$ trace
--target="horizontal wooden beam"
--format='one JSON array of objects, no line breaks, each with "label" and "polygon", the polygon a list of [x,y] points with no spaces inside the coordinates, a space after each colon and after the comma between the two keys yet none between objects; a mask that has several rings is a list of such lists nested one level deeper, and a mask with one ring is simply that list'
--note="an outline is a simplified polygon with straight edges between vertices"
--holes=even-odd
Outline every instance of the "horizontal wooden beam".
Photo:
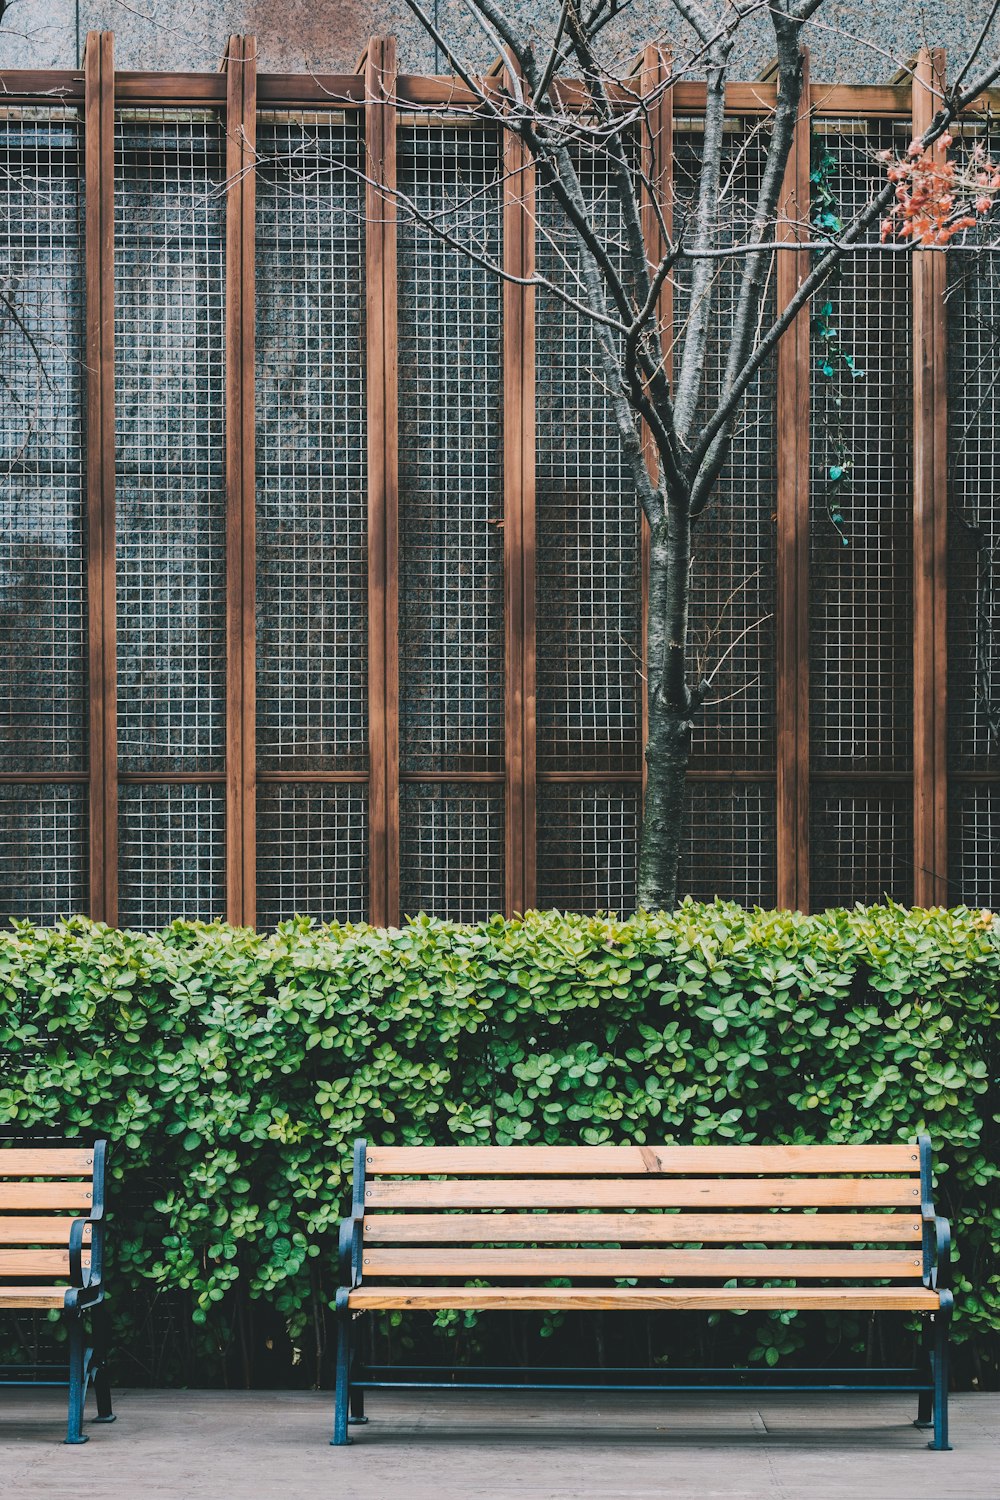
[{"label": "horizontal wooden beam", "polygon": [[[226,97],[225,77],[222,73],[150,72],[121,71],[115,76],[118,103],[180,107],[225,106]],[[354,109],[364,107],[364,78],[356,74],[297,74],[277,73],[258,75],[258,106],[262,108],[313,108]],[[872,118],[909,117],[911,110],[911,85],[859,85],[813,83],[814,112],[821,116]],[[480,103],[475,93],[457,79],[446,75],[426,77],[402,74],[396,80],[394,96],[397,108],[474,114]],[[83,74],[74,70],[0,70],[0,102],[82,102],[84,94]],[[740,116],[766,115],[774,109],[776,96],[773,82],[732,82],[726,92],[727,112]],[[675,115],[698,115],[705,110],[705,84],[693,80],[678,82],[671,91]],[[580,84],[569,79],[555,91],[566,107],[576,108],[585,102],[585,92]],[[611,96],[625,108],[638,101],[638,91],[618,84]],[[998,96],[992,91],[969,106],[969,114],[996,105]],[[483,88],[499,96],[499,85],[488,80]]]}]

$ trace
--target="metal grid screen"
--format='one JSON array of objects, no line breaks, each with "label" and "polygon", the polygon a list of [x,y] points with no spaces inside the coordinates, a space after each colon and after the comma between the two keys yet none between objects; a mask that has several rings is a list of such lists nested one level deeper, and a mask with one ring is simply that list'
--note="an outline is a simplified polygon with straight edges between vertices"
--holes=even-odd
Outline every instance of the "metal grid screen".
[{"label": "metal grid screen", "polygon": [[639,785],[594,784],[566,785],[545,782],[538,787],[537,812],[538,846],[537,877],[539,906],[587,912],[609,911],[627,913],[635,908],[635,866],[640,814]]},{"label": "metal grid screen", "polygon": [[[367,788],[364,784],[309,785],[310,773],[365,773],[368,753],[368,555],[365,366],[365,257],[362,137],[358,117],[328,113],[264,115],[258,121],[256,257],[257,595],[258,921],[264,927],[298,912],[323,919],[360,920],[367,908]],[[302,776],[302,783],[268,785],[269,772]]]},{"label": "metal grid screen", "polygon": [[119,918],[120,926],[151,930],[179,918],[207,920],[225,917],[225,786],[217,784],[130,784],[120,787]]},{"label": "metal grid screen", "polygon": [[[444,916],[483,916],[503,905],[503,799],[486,787],[467,788],[446,779],[460,773],[503,773],[504,757],[503,480],[502,461],[502,316],[500,279],[424,226],[429,218],[446,234],[498,264],[502,253],[499,143],[496,131],[439,123],[404,124],[398,131],[397,180],[402,199],[398,235],[399,461],[399,600],[400,770],[415,783],[403,788],[400,805],[401,892],[404,911],[426,910]],[[427,774],[447,780],[443,787],[419,783]]]},{"label": "metal grid screen", "polygon": [[502,786],[404,784],[400,790],[401,812],[400,845],[401,888],[400,905],[404,914],[427,912],[458,921],[478,921],[504,907],[503,863],[497,852],[502,851],[504,832],[504,794]]},{"label": "metal grid screen", "polygon": [[[638,772],[641,758],[641,567],[639,514],[601,377],[593,326],[550,294],[538,291],[536,303],[536,601],[537,763],[540,774],[584,772],[607,779],[599,785],[540,784],[537,797],[537,876],[539,905],[589,910],[626,908],[633,899],[640,799],[636,784],[612,785],[615,775]],[[539,271],[572,293],[580,256],[561,211],[544,189],[538,192],[536,257]],[[612,243],[620,236],[620,211],[613,199],[607,160],[582,148],[576,158],[582,188],[605,237]]]},{"label": "metal grid screen", "polygon": [[0,784],[0,922],[10,917],[25,918],[42,925],[87,909],[87,793],[84,785],[34,785]]},{"label": "metal grid screen", "polygon": [[[79,118],[57,108],[24,109],[0,108],[0,609],[0,772],[27,775],[82,773],[86,767],[86,588],[83,411],[83,141]],[[14,915],[43,923],[87,907],[87,794],[84,785],[0,785],[0,921]]]},{"label": "metal grid screen", "polygon": [[166,117],[152,113],[127,113],[116,121],[115,213],[117,598],[119,761],[121,771],[217,771],[223,768],[225,725],[225,145],[223,127],[214,115]]},{"label": "metal grid screen", "polygon": [[776,873],[776,812],[774,786],[767,783],[731,783],[693,780],[688,787],[687,821],[678,876],[678,892],[706,902],[720,897],[749,906],[772,906],[775,899]]},{"label": "metal grid screen", "polygon": [[367,503],[364,356],[364,244],[361,139],[357,119],[329,115],[264,117],[258,123],[256,411],[257,425],[257,587],[258,591],[257,734],[261,770],[365,770],[367,755]]},{"label": "metal grid screen", "polygon": [[[1000,325],[1000,252],[979,248],[974,242],[948,256],[949,494],[948,765],[964,780],[951,788],[949,842],[949,900],[985,906],[1000,904],[1000,558],[1000,468],[995,437],[1000,420],[1000,392],[997,388],[997,330]],[[1000,147],[996,124],[964,127],[960,145],[967,151],[979,140],[994,159]]]},{"label": "metal grid screen", "polygon": [[[828,337],[820,324],[813,332],[811,410],[811,662],[810,746],[813,771],[863,778],[864,785],[835,790],[818,782],[813,792],[812,883],[816,905],[835,899],[874,899],[885,890],[905,900],[912,894],[912,793],[878,778],[909,772],[912,765],[912,608],[911,267],[907,257],[861,251],[846,260],[840,277],[826,291]],[[822,121],[815,127],[814,150],[822,158],[840,218],[848,221],[885,177],[878,152],[905,150],[912,133],[909,125],[859,121]]]},{"label": "metal grid screen", "polygon": [[[116,119],[115,210],[118,724],[121,773],[221,773],[225,764],[225,139],[222,124],[212,113],[127,111]],[[175,915],[210,917],[223,913],[224,788],[169,785],[123,786],[119,802],[121,922],[152,926]]]},{"label": "metal grid screen", "polygon": [[903,904],[910,901],[912,889],[912,791],[908,785],[889,786],[843,781],[832,783],[816,780],[811,793],[811,841],[814,852],[814,868],[811,883],[811,905],[813,910],[883,901],[887,896]]},{"label": "metal grid screen", "polygon": [[341,783],[313,784],[291,783],[259,787],[257,803],[258,926],[268,928],[298,912],[323,921],[363,921],[367,910],[367,787],[361,784]]},{"label": "metal grid screen", "polygon": [[[601,374],[592,325],[551,295],[539,290],[536,303],[537,721],[539,771],[633,772],[639,764],[641,728],[641,591],[638,510]],[[561,210],[544,190],[538,193],[537,269],[572,293],[580,256]],[[607,160],[581,152],[576,160],[582,188],[605,238],[612,244],[620,234],[620,212],[612,198]]]},{"label": "metal grid screen", "polygon": [[[720,896],[754,904],[774,901],[776,846],[774,627],[776,449],[776,366],[770,361],[750,388],[738,418],[729,457],[719,479],[713,500],[694,532],[690,622],[692,679],[699,681],[713,673],[711,690],[694,728],[691,769],[704,772],[763,772],[760,782],[694,782],[689,786],[687,848],[678,889],[704,900]],[[765,165],[770,133],[760,122],[732,118],[727,121],[721,199],[722,241],[735,243],[745,237],[753,215]],[[676,231],[682,235],[701,160],[702,122],[680,119],[675,122],[674,194]],[[709,345],[699,413],[707,418],[721,388],[729,348],[720,334]],[[719,330],[726,328],[737,305],[739,263],[721,262],[714,287]],[[690,308],[688,267],[675,281],[675,320],[678,337],[683,337]],[[764,317],[773,317],[775,264],[771,259]]]},{"label": "metal grid screen", "polygon": [[82,417],[83,364],[82,138],[78,122],[68,115],[0,109],[0,469],[0,715],[6,731],[0,744],[0,770],[22,772],[79,771],[85,768],[86,636]]}]

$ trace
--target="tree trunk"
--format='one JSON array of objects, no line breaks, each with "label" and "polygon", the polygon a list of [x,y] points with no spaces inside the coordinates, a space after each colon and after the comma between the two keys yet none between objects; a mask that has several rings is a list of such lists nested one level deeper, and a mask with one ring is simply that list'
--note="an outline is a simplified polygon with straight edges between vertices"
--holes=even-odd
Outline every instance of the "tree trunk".
[{"label": "tree trunk", "polygon": [[679,851],[685,830],[686,776],[689,761],[694,701],[687,685],[686,668],[691,550],[691,522],[687,505],[670,505],[667,518],[651,532],[649,565],[647,694],[648,698],[648,740],[645,753],[647,771],[637,883],[637,906],[644,910],[671,910],[676,906]]},{"label": "tree trunk", "polygon": [[677,904],[678,859],[685,824],[686,776],[690,753],[692,723],[689,712],[680,713],[666,704],[650,702],[649,737],[646,750],[647,772],[638,873],[637,906],[645,911],[672,910]]}]

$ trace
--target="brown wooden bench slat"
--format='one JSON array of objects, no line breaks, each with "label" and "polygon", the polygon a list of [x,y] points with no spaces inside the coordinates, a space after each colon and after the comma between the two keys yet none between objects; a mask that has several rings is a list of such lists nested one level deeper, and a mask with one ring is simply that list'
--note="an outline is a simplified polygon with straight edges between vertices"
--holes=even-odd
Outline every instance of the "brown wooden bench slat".
[{"label": "brown wooden bench slat", "polygon": [[610,1311],[690,1309],[697,1310],[811,1309],[830,1310],[935,1310],[939,1304],[938,1293],[921,1287],[675,1288],[566,1288],[556,1287],[476,1288],[395,1286],[370,1288],[363,1285],[350,1291],[348,1302],[350,1309],[413,1309],[606,1310]]},{"label": "brown wooden bench slat", "polygon": [[365,1186],[364,1209],[441,1208],[677,1207],[836,1207],[912,1207],[920,1204],[919,1176],[858,1178],[820,1178],[618,1179],[527,1179],[377,1180]]},{"label": "brown wooden bench slat", "polygon": [[540,1147],[368,1147],[365,1154],[366,1175],[460,1174],[481,1177],[490,1174],[524,1177],[530,1175],[570,1176],[580,1174],[620,1176],[670,1173],[685,1174],[727,1172],[788,1174],[796,1172],[815,1173],[917,1172],[920,1157],[915,1145],[904,1143],[883,1144],[831,1145],[700,1146]]},{"label": "brown wooden bench slat", "polygon": [[918,1251],[795,1250],[605,1249],[480,1249],[366,1248],[362,1260],[362,1277],[439,1277],[457,1276],[502,1278],[563,1276],[644,1277],[760,1277],[767,1278],[826,1277],[848,1279],[886,1279],[920,1281],[924,1261]]},{"label": "brown wooden bench slat", "polygon": [[11,1177],[69,1177],[76,1176],[92,1178],[94,1167],[94,1154],[92,1149],[82,1148],[65,1149],[61,1148],[0,1148],[0,1178]]},{"label": "brown wooden bench slat", "polygon": [[364,1219],[364,1243],[531,1243],[539,1241],[585,1243],[759,1243],[826,1243],[883,1244],[920,1241],[922,1233],[919,1215],[848,1213],[693,1214],[557,1213],[530,1214],[376,1214]]},{"label": "brown wooden bench slat", "polygon": [[[8,1217],[0,1216],[0,1245],[67,1246],[73,1217]],[[90,1237],[90,1230],[88,1226],[84,1231],[85,1240]]]},{"label": "brown wooden bench slat", "polygon": [[59,1209],[89,1210],[92,1204],[92,1186],[89,1182],[77,1181],[0,1181],[0,1210],[34,1209],[38,1210]]},{"label": "brown wooden bench slat", "polygon": [[60,1309],[64,1307],[66,1286],[25,1286],[14,1286],[0,1287],[0,1308],[41,1310],[53,1308]]},{"label": "brown wooden bench slat", "polygon": [[[0,1276],[47,1278],[69,1276],[69,1258],[67,1249],[34,1249],[0,1250]],[[83,1253],[82,1262],[85,1269],[89,1266],[89,1254]]]}]

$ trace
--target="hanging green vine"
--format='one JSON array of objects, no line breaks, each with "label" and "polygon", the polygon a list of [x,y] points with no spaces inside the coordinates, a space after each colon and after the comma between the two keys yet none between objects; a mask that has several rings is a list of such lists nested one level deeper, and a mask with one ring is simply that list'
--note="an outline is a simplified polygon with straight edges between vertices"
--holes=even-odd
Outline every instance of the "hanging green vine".
[{"label": "hanging green vine", "polygon": [[[846,497],[852,482],[854,457],[844,416],[846,392],[854,381],[864,378],[866,372],[858,367],[855,357],[844,347],[835,320],[833,302],[827,298],[813,313],[811,320],[812,334],[818,342],[817,368],[827,383],[823,417],[827,449],[827,474],[822,498],[828,515],[844,546],[849,545],[845,519]],[[811,226],[819,235],[832,238],[844,229],[835,187],[840,159],[829,150],[822,138],[814,136],[811,166]],[[840,281],[842,274],[839,266],[833,274],[833,281]]]}]

